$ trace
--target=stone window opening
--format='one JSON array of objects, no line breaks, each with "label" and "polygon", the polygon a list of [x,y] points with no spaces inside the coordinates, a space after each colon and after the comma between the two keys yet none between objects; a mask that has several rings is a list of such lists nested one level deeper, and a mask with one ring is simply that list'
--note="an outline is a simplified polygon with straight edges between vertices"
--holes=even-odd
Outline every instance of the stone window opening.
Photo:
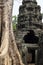
[{"label": "stone window opening", "polygon": [[38,43],[39,39],[36,35],[35,37],[35,34],[33,30],[29,30],[29,33],[26,34],[23,39],[25,43],[30,43],[35,44],[33,43]]}]

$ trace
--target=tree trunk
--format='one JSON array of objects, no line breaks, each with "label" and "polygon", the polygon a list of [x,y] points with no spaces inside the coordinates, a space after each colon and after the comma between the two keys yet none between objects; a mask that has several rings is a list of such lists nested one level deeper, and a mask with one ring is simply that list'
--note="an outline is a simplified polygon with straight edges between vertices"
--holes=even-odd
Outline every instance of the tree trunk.
[{"label": "tree trunk", "polygon": [[2,34],[1,41],[0,54],[0,63],[1,61],[0,65],[3,65],[1,64],[6,65],[23,65],[21,57],[16,44],[13,32],[12,23],[12,10],[13,4],[13,0],[4,0],[4,4],[3,13],[3,22],[1,21],[2,22],[1,27],[2,25],[2,33],[1,31]]}]

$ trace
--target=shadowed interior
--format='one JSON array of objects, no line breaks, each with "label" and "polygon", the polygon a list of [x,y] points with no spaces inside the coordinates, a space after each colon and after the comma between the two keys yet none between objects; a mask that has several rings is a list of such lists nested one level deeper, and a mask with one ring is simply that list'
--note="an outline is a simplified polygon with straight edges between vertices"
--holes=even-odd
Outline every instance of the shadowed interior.
[{"label": "shadowed interior", "polygon": [[[31,49],[28,48],[28,52],[30,55],[30,60],[26,62],[28,63],[35,63],[35,50]],[[31,62],[29,62],[29,61],[30,61]]]},{"label": "shadowed interior", "polygon": [[23,39],[25,43],[38,43],[39,39],[36,35],[35,37],[35,34],[33,30],[29,30],[29,33],[26,34]]}]

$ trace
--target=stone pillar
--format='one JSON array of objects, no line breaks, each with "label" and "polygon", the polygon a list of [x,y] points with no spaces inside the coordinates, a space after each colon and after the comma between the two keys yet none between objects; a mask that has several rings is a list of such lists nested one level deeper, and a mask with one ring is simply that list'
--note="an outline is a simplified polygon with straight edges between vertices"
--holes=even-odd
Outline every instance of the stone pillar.
[{"label": "stone pillar", "polygon": [[38,60],[37,56],[38,50],[36,48],[35,53],[35,64],[37,65],[37,58]]}]

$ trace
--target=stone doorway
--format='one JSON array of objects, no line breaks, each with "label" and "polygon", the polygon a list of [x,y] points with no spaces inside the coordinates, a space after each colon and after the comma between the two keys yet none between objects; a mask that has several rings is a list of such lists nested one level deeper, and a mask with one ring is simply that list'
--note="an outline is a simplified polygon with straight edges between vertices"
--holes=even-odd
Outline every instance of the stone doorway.
[{"label": "stone doorway", "polygon": [[28,47],[28,56],[26,57],[29,57],[29,61],[27,58],[27,62],[28,64],[31,63],[35,63],[35,50],[33,49],[29,49]]},{"label": "stone doorway", "polygon": [[26,50],[24,57],[23,56],[23,60],[25,64],[26,65],[37,65],[38,55],[38,49],[30,48],[29,47],[27,52]]}]

